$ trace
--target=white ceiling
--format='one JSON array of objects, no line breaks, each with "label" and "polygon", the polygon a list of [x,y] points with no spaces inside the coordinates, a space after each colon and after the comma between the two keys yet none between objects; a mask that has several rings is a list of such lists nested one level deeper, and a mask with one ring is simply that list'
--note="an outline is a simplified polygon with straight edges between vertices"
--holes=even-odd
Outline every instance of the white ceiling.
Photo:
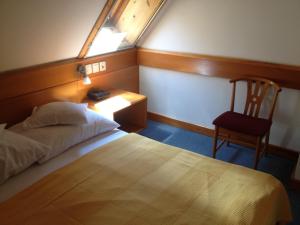
[{"label": "white ceiling", "polygon": [[0,25],[1,29],[0,38],[0,71],[4,71],[19,68],[76,57],[78,54],[94,24],[104,5],[107,0],[28,0],[24,1],[16,0],[0,0]]}]

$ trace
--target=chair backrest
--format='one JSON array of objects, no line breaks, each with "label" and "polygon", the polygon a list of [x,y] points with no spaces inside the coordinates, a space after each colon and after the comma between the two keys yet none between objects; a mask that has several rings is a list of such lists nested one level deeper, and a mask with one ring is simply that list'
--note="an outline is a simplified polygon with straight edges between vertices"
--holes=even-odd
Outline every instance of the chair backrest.
[{"label": "chair backrest", "polygon": [[235,96],[236,88],[236,83],[240,81],[248,82],[247,83],[247,94],[245,106],[243,114],[257,118],[259,115],[261,107],[263,100],[267,95],[269,90],[272,88],[274,89],[273,95],[272,97],[270,109],[268,117],[269,120],[272,120],[272,118],[274,111],[278,95],[281,90],[280,86],[274,82],[270,80],[262,78],[256,78],[252,77],[250,78],[241,78],[230,80],[231,83],[233,83],[233,88],[231,100],[231,111],[234,111]]}]

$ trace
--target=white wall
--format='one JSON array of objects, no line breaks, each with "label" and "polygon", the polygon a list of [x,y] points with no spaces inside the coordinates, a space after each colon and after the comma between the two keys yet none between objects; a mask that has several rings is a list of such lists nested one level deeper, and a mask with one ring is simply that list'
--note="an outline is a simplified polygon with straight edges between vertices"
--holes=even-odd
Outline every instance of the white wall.
[{"label": "white wall", "polygon": [[157,22],[148,33],[141,41],[139,45],[146,48],[213,55],[227,56],[272,62],[300,65],[300,47],[299,43],[300,37],[300,0],[250,0],[252,1],[240,0],[173,0],[168,2],[169,3]]},{"label": "white wall", "polygon": [[0,0],[0,26],[1,30],[0,41],[0,71],[4,71],[38,64],[76,57],[79,53],[86,39],[94,24],[104,5],[107,0],[28,0],[24,1],[16,0]]},{"label": "white wall", "polygon": [[[144,37],[139,43],[141,47],[153,49],[225,56],[287,64],[300,65],[300,47],[299,43],[300,37],[300,0],[253,0],[249,1],[231,0],[226,1],[222,0],[174,0],[169,3],[154,24]],[[176,119],[212,128],[212,120],[219,114],[229,108],[231,87],[227,79],[217,78],[144,67],[140,67],[140,91],[149,97],[148,111],[158,113]],[[296,150],[300,152],[300,90],[284,89],[280,95],[274,118],[270,142],[277,145]]]}]

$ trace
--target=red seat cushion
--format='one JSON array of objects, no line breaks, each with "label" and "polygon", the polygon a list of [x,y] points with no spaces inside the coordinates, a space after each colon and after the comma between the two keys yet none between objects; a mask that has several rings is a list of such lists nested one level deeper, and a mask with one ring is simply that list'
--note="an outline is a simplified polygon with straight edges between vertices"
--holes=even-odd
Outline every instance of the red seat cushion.
[{"label": "red seat cushion", "polygon": [[258,118],[251,117],[246,115],[234,112],[228,111],[227,111],[216,118],[213,122],[214,125],[227,129],[238,132],[250,135],[259,136],[263,136],[268,132],[270,128],[272,123],[270,120]]}]

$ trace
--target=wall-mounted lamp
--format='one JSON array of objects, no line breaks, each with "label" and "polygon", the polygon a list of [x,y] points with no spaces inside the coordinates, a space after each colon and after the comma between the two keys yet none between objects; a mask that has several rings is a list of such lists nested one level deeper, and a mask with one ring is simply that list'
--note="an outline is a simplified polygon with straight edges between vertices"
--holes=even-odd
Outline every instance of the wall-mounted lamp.
[{"label": "wall-mounted lamp", "polygon": [[84,85],[88,85],[91,84],[91,80],[86,72],[85,65],[79,65],[77,69],[78,72],[82,74],[83,79],[83,83]]}]

